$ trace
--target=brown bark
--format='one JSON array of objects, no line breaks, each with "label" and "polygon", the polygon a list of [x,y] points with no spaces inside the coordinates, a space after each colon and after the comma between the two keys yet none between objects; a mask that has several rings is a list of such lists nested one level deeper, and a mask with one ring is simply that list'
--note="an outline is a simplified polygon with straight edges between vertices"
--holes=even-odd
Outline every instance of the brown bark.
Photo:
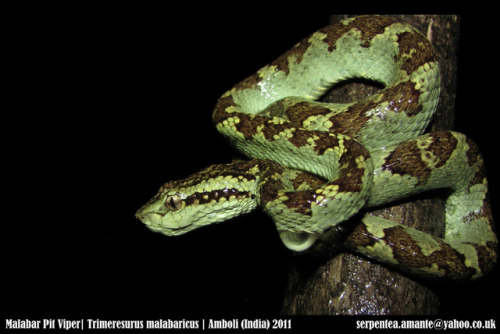
[{"label": "brown bark", "polygon": [[[340,253],[326,260],[318,262],[304,256],[297,257],[292,261],[282,309],[282,314],[302,314],[353,315],[357,314],[428,315],[437,313],[439,304],[438,296],[428,288],[425,282],[417,281],[390,268],[354,254]],[[432,130],[452,129],[454,121],[454,107],[456,84],[457,57],[459,34],[459,17],[455,15],[391,15],[399,20],[410,23],[429,37],[436,50],[440,62],[442,79],[440,101],[436,115],[431,126]],[[425,199],[412,199],[394,206],[375,211],[376,215],[441,236],[444,230],[444,201],[435,196]],[[373,93],[380,88],[361,82],[351,82],[334,88],[325,96],[325,100],[335,102],[346,102],[356,100]],[[332,17],[332,22],[349,17],[337,15]]]}]

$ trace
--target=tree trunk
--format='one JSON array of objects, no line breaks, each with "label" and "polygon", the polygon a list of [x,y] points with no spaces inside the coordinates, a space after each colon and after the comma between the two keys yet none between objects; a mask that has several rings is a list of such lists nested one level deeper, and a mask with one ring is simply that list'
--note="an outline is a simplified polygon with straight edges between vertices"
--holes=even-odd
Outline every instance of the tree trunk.
[{"label": "tree trunk", "polygon": [[[282,309],[282,313],[288,315],[306,315],[311,314],[320,315],[357,315],[364,314],[387,315],[428,315],[437,313],[439,304],[438,296],[423,283],[397,272],[392,269],[355,254],[340,253],[327,260],[316,263],[312,260],[298,255],[292,261]],[[390,15],[398,20],[409,23],[428,36],[435,48],[438,56],[441,70],[441,93],[439,106],[431,126],[432,130],[452,129],[454,121],[454,106],[456,87],[457,56],[459,35],[459,17],[455,15]],[[399,203],[395,206],[372,212],[374,214],[442,237],[444,230],[444,200],[427,197],[409,202]],[[350,82],[334,87],[323,100],[334,102],[347,102],[359,99],[381,89],[362,82]],[[332,23],[350,16],[336,15],[331,18]]]}]

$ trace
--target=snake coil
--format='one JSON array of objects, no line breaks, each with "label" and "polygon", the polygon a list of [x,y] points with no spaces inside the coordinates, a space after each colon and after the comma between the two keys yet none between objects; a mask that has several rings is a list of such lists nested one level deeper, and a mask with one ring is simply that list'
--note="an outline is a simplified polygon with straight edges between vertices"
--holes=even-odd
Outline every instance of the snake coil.
[{"label": "snake coil", "polygon": [[[494,232],[483,160],[477,146],[463,134],[447,131],[423,134],[438,105],[440,86],[439,66],[432,46],[428,40],[411,26],[386,17],[366,16],[346,20],[328,26],[310,35],[274,61],[236,85],[219,99],[214,110],[213,120],[217,130],[227,138],[231,144],[253,160],[211,166],[183,180],[166,182],[154,197],[137,212],[136,216],[151,229],[169,235],[179,235],[202,226],[227,220],[260,207],[273,219],[283,242],[290,249],[299,252],[309,248],[326,233],[335,234],[338,226],[363,209],[381,205],[436,188],[447,188],[451,191],[446,201],[446,226],[444,236],[440,238],[366,213],[359,222],[352,218],[353,230],[342,244],[347,248],[419,276],[461,280],[479,278],[496,264],[498,242]],[[334,84],[353,78],[363,78],[381,83],[384,87],[381,91],[357,102],[345,104],[320,103],[316,101]]]}]

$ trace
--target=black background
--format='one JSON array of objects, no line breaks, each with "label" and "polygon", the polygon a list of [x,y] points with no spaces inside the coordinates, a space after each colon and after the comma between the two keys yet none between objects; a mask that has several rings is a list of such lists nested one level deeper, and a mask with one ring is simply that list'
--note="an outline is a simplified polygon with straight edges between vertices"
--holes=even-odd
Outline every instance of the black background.
[{"label": "black background", "polygon": [[[291,257],[281,244],[272,222],[259,212],[177,238],[169,238],[150,231],[134,217],[135,211],[150,198],[165,181],[184,177],[210,164],[227,162],[238,155],[211,126],[211,112],[218,97],[235,84],[285,51],[302,38],[328,23],[330,11],[284,13],[279,10],[252,11],[244,13],[229,9],[184,8],[88,7],[47,9],[16,12],[9,33],[13,41],[11,68],[15,74],[9,88],[14,105],[4,113],[12,118],[4,121],[5,184],[4,229],[2,244],[3,287],[2,304],[8,305],[5,318],[77,318],[126,319],[185,318],[210,315],[220,317],[258,315],[269,317],[278,315]],[[495,171],[496,86],[488,83],[496,75],[490,71],[495,59],[492,49],[483,48],[482,40],[494,23],[463,13],[459,60],[459,81],[455,129],[465,133],[480,145],[487,161],[494,214],[497,213],[498,181]],[[496,317],[489,300],[498,300],[498,269],[493,274],[475,283],[437,287],[442,297],[441,316],[477,319]]]}]

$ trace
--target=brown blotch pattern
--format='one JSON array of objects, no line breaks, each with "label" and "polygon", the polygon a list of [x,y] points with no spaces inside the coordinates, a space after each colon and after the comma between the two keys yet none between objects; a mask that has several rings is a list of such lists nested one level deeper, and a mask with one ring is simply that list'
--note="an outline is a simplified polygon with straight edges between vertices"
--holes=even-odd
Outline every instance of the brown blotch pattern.
[{"label": "brown blotch pattern", "polygon": [[481,156],[482,156],[478,146],[469,138],[466,138],[466,143],[468,147],[468,151],[467,149],[466,154],[468,161],[468,165],[471,166],[475,165],[476,163],[482,159]]},{"label": "brown blotch pattern", "polygon": [[423,254],[421,248],[415,240],[407,233],[403,227],[399,226],[385,229],[383,240],[390,246],[393,251],[393,256],[401,266],[408,268],[411,272],[411,268],[430,268],[433,264],[437,264],[439,269],[445,270],[445,277],[457,278],[470,277],[476,272],[475,269],[466,267],[464,263],[465,257],[445,242],[437,239],[440,244],[440,249],[433,252],[427,256]]},{"label": "brown blotch pattern", "polygon": [[300,102],[293,105],[287,108],[286,109],[286,114],[289,120],[289,121],[302,125],[304,121],[308,118],[312,116],[325,115],[331,112],[331,110],[325,107],[313,104],[309,102],[305,101],[304,102]]},{"label": "brown blotch pattern", "polygon": [[[402,65],[402,69],[408,73],[412,73],[421,66],[427,63],[434,62],[436,61],[436,57],[433,51],[433,49],[429,41],[422,35],[416,32],[403,32],[398,35],[399,54],[396,57],[396,61],[401,60],[403,57],[411,54],[411,57],[403,61]],[[416,53],[410,54],[414,51]]]},{"label": "brown blotch pattern", "polygon": [[[326,185],[338,185],[338,193],[358,192],[362,191],[364,172],[365,172],[364,168],[359,168],[355,159],[362,155],[366,160],[370,158],[368,151],[362,146],[354,141],[345,139],[344,144],[347,153],[343,154],[339,162],[341,168],[338,178],[325,184]],[[311,203],[315,201],[319,194],[314,191],[298,191],[285,193],[288,199],[282,202],[290,208],[305,215],[311,215]]]},{"label": "brown blotch pattern", "polygon": [[420,157],[420,150],[416,145],[416,141],[411,141],[402,144],[390,154],[385,163],[381,166],[382,170],[387,170],[394,174],[405,175],[409,175],[413,177],[417,177],[419,180],[419,184],[424,184],[432,171]]},{"label": "brown blotch pattern", "polygon": [[385,30],[385,28],[397,22],[393,19],[385,17],[357,17],[346,25],[342,23],[336,23],[328,26],[318,31],[326,34],[327,36],[324,41],[329,45],[329,51],[332,51],[336,49],[336,43],[339,38],[349,31],[354,29],[361,32],[362,47],[369,47],[372,39],[377,35],[382,34]]},{"label": "brown blotch pattern", "polygon": [[380,240],[369,233],[364,223],[359,223],[354,229],[348,237],[344,243],[344,246],[351,249],[356,249],[356,247],[371,247],[375,245]]},{"label": "brown blotch pattern", "polygon": [[477,245],[475,246],[478,257],[478,261],[479,267],[482,272],[488,272],[494,268],[496,264],[497,260],[498,250],[498,244],[494,242],[489,241],[486,246],[481,246]]},{"label": "brown blotch pattern", "polygon": [[263,160],[258,164],[261,168],[261,183],[259,184],[260,188],[259,192],[260,196],[260,202],[265,203],[270,202],[278,198],[278,191],[285,188],[283,184],[281,176],[285,172],[285,167],[273,161],[269,160]]},{"label": "brown blotch pattern", "polygon": [[234,101],[234,100],[233,96],[229,95],[229,96],[219,98],[214,109],[213,118],[213,123],[216,124],[220,123],[231,116],[231,114],[227,113],[226,110],[230,107],[236,107],[237,105]]},{"label": "brown blotch pattern", "polygon": [[212,165],[202,170],[195,173],[184,179],[167,182],[160,188],[160,192],[168,191],[170,189],[175,189],[191,187],[201,183],[204,181],[221,176],[223,177],[230,176],[234,178],[242,177],[249,181],[256,179],[256,176],[248,172],[253,166],[258,163],[258,160],[251,160],[230,164],[220,164]]},{"label": "brown blotch pattern", "polygon": [[314,175],[310,173],[302,172],[297,175],[292,181],[292,187],[295,189],[304,184],[305,184],[312,189],[320,187],[324,182],[325,184],[325,180]]},{"label": "brown blotch pattern", "polygon": [[[324,42],[328,44],[330,52],[336,49],[336,41],[346,33],[352,30],[358,30],[361,34],[362,47],[369,47],[373,38],[378,35],[384,33],[387,27],[397,22],[396,20],[386,17],[357,17],[346,25],[340,22],[329,25],[317,31],[326,35]],[[309,40],[312,36],[308,36],[287,52],[274,61],[271,65],[276,65],[278,69],[286,73],[290,72],[288,66],[290,57],[296,58],[297,63],[300,63],[304,54],[310,46]]]},{"label": "brown blotch pattern", "polygon": [[391,110],[395,112],[399,112],[403,111],[406,115],[411,117],[419,113],[422,109],[422,107],[419,103],[420,91],[414,88],[414,84],[410,81],[405,81],[395,86],[390,89],[384,91],[382,95],[382,101],[389,101],[388,110]]},{"label": "brown blotch pattern", "polygon": [[419,102],[420,92],[414,88],[414,84],[408,81],[399,84],[391,88],[381,92],[382,96],[379,102],[374,101],[374,99],[369,97],[354,104],[348,107],[345,112],[334,115],[328,119],[333,123],[330,131],[347,135],[351,137],[355,137],[357,133],[361,130],[368,120],[374,116],[367,116],[367,111],[372,110],[376,110],[382,103],[389,102],[387,106],[384,105],[379,117],[383,117],[384,112],[390,111],[397,112],[403,112],[408,116],[413,116],[417,114],[423,109]]},{"label": "brown blotch pattern", "polygon": [[[316,132],[315,134],[316,138],[314,140],[314,147],[312,148],[318,155],[322,155],[327,149],[339,146],[338,145],[338,140],[337,136],[331,134],[326,132]],[[308,139],[311,137],[309,132],[305,130],[298,129],[294,134],[294,136],[288,140],[298,148],[303,147],[301,146],[309,145]]]},{"label": "brown blotch pattern", "polygon": [[289,72],[289,61],[294,58],[297,63],[300,63],[302,59],[304,54],[310,46],[309,37],[304,39],[300,42],[296,44],[293,48],[289,50],[280,56],[274,61],[269,65],[273,65],[277,67],[277,70],[285,72],[287,75]]},{"label": "brown blotch pattern", "polygon": [[250,89],[255,87],[261,80],[261,79],[258,73],[254,73],[245,79],[235,85],[234,88],[237,90],[242,90],[250,88]]},{"label": "brown blotch pattern", "polygon": [[209,192],[204,192],[194,193],[185,199],[186,205],[191,205],[195,204],[196,205],[205,204],[209,203],[213,201],[217,201],[223,197],[229,200],[231,196],[235,197],[236,199],[240,199],[246,197],[250,197],[250,192],[241,192],[236,189],[232,188],[224,188],[226,189],[217,190]]},{"label": "brown blotch pattern", "polygon": [[332,116],[329,120],[333,123],[332,128],[331,126],[330,131],[337,133],[343,134],[351,137],[355,137],[360,130],[366,123],[371,117],[365,115],[367,111],[376,108],[377,103],[370,99],[364,99],[353,105],[348,107],[346,111]]},{"label": "brown blotch pattern", "polygon": [[265,117],[261,117],[259,116],[257,121],[255,122],[258,124],[266,124],[262,130],[262,133],[266,139],[270,142],[274,140],[274,136],[279,134],[287,129],[291,129],[295,128],[290,124],[289,123],[281,124],[276,124],[272,123],[272,121]]},{"label": "brown blotch pattern", "polygon": [[[269,118],[262,116],[251,116],[239,113],[238,115],[239,119],[239,123],[235,125],[237,131],[243,134],[245,138],[252,138],[257,132],[259,127],[261,127],[261,131],[267,141],[272,142],[275,140],[274,136],[278,135],[288,129],[292,132],[292,137],[287,139],[296,147],[299,148],[310,144],[311,133],[309,131],[302,129],[297,129],[292,123],[277,124],[273,123]],[[315,132],[314,146],[313,149],[318,155],[322,155],[327,149],[338,146],[338,140],[336,136],[325,132]]]},{"label": "brown blotch pattern", "polygon": [[286,195],[289,198],[282,203],[297,212],[302,214],[311,216],[312,214],[311,209],[311,205],[315,200],[318,195],[314,191],[304,190],[306,191],[287,192]]},{"label": "brown blotch pattern", "polygon": [[459,141],[454,137],[452,133],[447,131],[440,131],[438,132],[434,132],[429,134],[430,137],[434,139],[426,150],[434,155],[439,157],[439,161],[434,168],[439,168],[443,166],[448,161],[456,147]]},{"label": "brown blotch pattern", "polygon": [[269,122],[269,118],[259,117],[252,117],[246,114],[238,113],[239,123],[235,124],[237,131],[243,134],[246,139],[253,137],[257,132],[257,128],[262,125]]},{"label": "brown blotch pattern", "polygon": [[339,163],[340,169],[339,178],[328,183],[330,184],[338,186],[338,192],[344,193],[349,192],[353,193],[361,191],[363,186],[363,180],[365,169],[357,166],[356,158],[363,156],[365,161],[369,159],[370,155],[366,149],[363,146],[352,140],[346,140],[344,144],[348,153],[342,155]]},{"label": "brown blotch pattern", "polygon": [[[418,185],[422,185],[426,183],[430,175],[433,170],[442,166],[446,163],[454,150],[458,141],[450,132],[435,132],[428,135],[432,139],[432,143],[424,150],[418,147],[418,139],[405,142],[400,145],[386,158],[386,162],[382,166],[382,170],[388,170],[394,174],[405,175],[409,175],[419,179]],[[423,160],[421,154],[427,154],[425,153],[434,155],[440,157],[437,165],[432,168],[428,166],[427,162]]]}]

